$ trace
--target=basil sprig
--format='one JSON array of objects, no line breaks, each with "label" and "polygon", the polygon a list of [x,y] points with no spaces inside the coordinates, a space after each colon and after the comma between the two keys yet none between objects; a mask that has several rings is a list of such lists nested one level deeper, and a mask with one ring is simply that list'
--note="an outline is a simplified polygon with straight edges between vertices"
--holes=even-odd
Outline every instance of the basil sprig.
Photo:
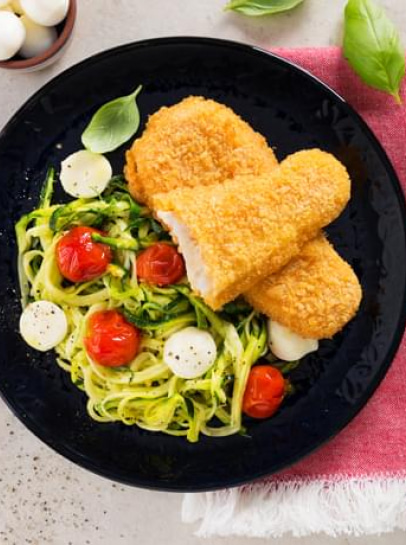
[{"label": "basil sprig", "polygon": [[405,53],[400,41],[399,35],[391,21],[387,17],[385,11],[370,0],[349,0],[345,9],[344,41],[343,46],[345,56],[354,70],[366,84],[390,94],[400,103],[400,88],[405,72]]},{"label": "basil sprig", "polygon": [[225,10],[231,10],[250,16],[257,16],[270,15],[290,10],[301,4],[305,0],[230,0],[225,7]]},{"label": "basil sprig", "polygon": [[142,88],[140,85],[134,92],[129,95],[115,99],[105,104],[97,110],[82,135],[82,144],[90,151],[101,154],[113,151],[129,140],[137,132],[140,121],[140,114],[135,100]]}]

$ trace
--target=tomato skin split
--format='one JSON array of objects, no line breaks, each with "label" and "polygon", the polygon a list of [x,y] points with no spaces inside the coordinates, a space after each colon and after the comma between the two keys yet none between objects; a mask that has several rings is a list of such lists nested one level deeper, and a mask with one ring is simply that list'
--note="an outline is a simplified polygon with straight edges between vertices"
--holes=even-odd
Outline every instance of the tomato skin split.
[{"label": "tomato skin split", "polygon": [[284,379],[280,371],[276,368],[269,365],[255,365],[251,370],[248,379],[243,400],[243,412],[247,415],[254,418],[261,419],[269,418],[278,410],[283,400],[285,392],[285,384]]},{"label": "tomato skin split", "polygon": [[95,362],[100,365],[108,367],[116,367],[129,364],[135,357],[138,353],[141,339],[141,331],[131,324],[126,321],[122,314],[115,310],[93,312],[88,321],[87,333],[84,339],[84,344],[89,357]]},{"label": "tomato skin split", "polygon": [[168,285],[178,282],[185,274],[185,265],[182,257],[176,248],[165,243],[158,242],[149,247],[138,255],[136,260],[137,274],[139,280],[162,287]]},{"label": "tomato skin split", "polygon": [[102,232],[91,227],[83,226],[77,226],[69,230],[58,242],[56,248],[56,259],[59,270],[63,277],[72,282],[85,282],[96,278],[104,274],[108,266],[112,259],[112,251],[108,245],[92,241],[92,233],[104,234]]}]

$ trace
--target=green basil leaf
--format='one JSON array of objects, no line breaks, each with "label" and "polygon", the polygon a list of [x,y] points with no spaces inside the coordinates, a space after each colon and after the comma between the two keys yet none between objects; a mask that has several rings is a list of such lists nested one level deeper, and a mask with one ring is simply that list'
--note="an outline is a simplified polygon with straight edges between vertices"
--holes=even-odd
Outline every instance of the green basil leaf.
[{"label": "green basil leaf", "polygon": [[228,4],[225,7],[226,10],[231,10],[250,16],[257,16],[270,15],[290,10],[301,4],[305,0],[230,0]]},{"label": "green basil leaf", "polygon": [[345,22],[343,47],[345,56],[352,67],[365,83],[373,87],[386,92],[394,96],[397,102],[401,102],[399,92],[402,80],[405,74],[405,53],[400,41],[398,32],[386,15],[384,10],[369,0],[349,0],[345,9]]},{"label": "green basil leaf", "polygon": [[115,99],[103,105],[94,115],[82,135],[82,142],[85,148],[93,152],[103,154],[115,150],[130,139],[134,135],[138,129],[140,121],[139,111],[135,100],[142,88],[140,85],[132,94]]}]

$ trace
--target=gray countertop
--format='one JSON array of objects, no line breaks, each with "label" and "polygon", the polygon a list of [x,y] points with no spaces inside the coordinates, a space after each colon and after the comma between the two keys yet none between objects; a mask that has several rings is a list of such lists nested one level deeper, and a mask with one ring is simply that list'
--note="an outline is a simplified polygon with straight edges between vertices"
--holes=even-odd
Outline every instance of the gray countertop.
[{"label": "gray countertop", "polygon": [[[181,495],[146,491],[123,486],[94,475],[76,466],[52,451],[25,429],[4,404],[0,401],[0,545],[110,545],[195,544],[209,542],[193,536],[194,527],[180,523]],[[290,13],[269,18],[252,19],[221,11],[226,0],[79,0],[79,13],[73,41],[63,58],[47,70],[29,74],[23,74],[0,71],[0,128],[28,97],[56,74],[86,57],[95,53],[120,44],[147,38],[180,35],[207,36],[230,39],[267,47],[288,46],[321,46],[339,44],[345,0],[306,0],[302,6]],[[308,545],[340,545],[357,543],[361,545],[405,545],[406,533],[396,532],[382,537],[341,538],[333,539],[322,536],[299,539],[287,537],[276,541],[281,545],[295,544]],[[406,44],[406,12],[403,0],[381,0],[402,33]],[[213,545],[249,545],[261,545],[265,540],[229,538],[208,540]]]}]

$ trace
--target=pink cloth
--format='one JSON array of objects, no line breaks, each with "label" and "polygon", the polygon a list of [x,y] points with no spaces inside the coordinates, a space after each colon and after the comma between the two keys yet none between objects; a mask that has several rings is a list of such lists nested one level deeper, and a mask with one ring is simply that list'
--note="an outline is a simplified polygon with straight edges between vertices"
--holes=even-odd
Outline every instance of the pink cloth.
[{"label": "pink cloth", "polygon": [[[406,334],[404,336],[396,357],[385,378],[366,406],[354,420],[335,438],[326,445],[289,469],[270,478],[277,481],[282,478],[295,479],[339,479],[347,477],[406,476]],[[406,191],[406,85],[401,92],[403,106],[397,105],[392,97],[384,93],[368,88],[354,73],[343,58],[339,48],[329,48],[315,49],[279,49],[274,52],[301,66],[326,83],[347,100],[368,124],[385,149],[398,174],[404,191]]]}]

